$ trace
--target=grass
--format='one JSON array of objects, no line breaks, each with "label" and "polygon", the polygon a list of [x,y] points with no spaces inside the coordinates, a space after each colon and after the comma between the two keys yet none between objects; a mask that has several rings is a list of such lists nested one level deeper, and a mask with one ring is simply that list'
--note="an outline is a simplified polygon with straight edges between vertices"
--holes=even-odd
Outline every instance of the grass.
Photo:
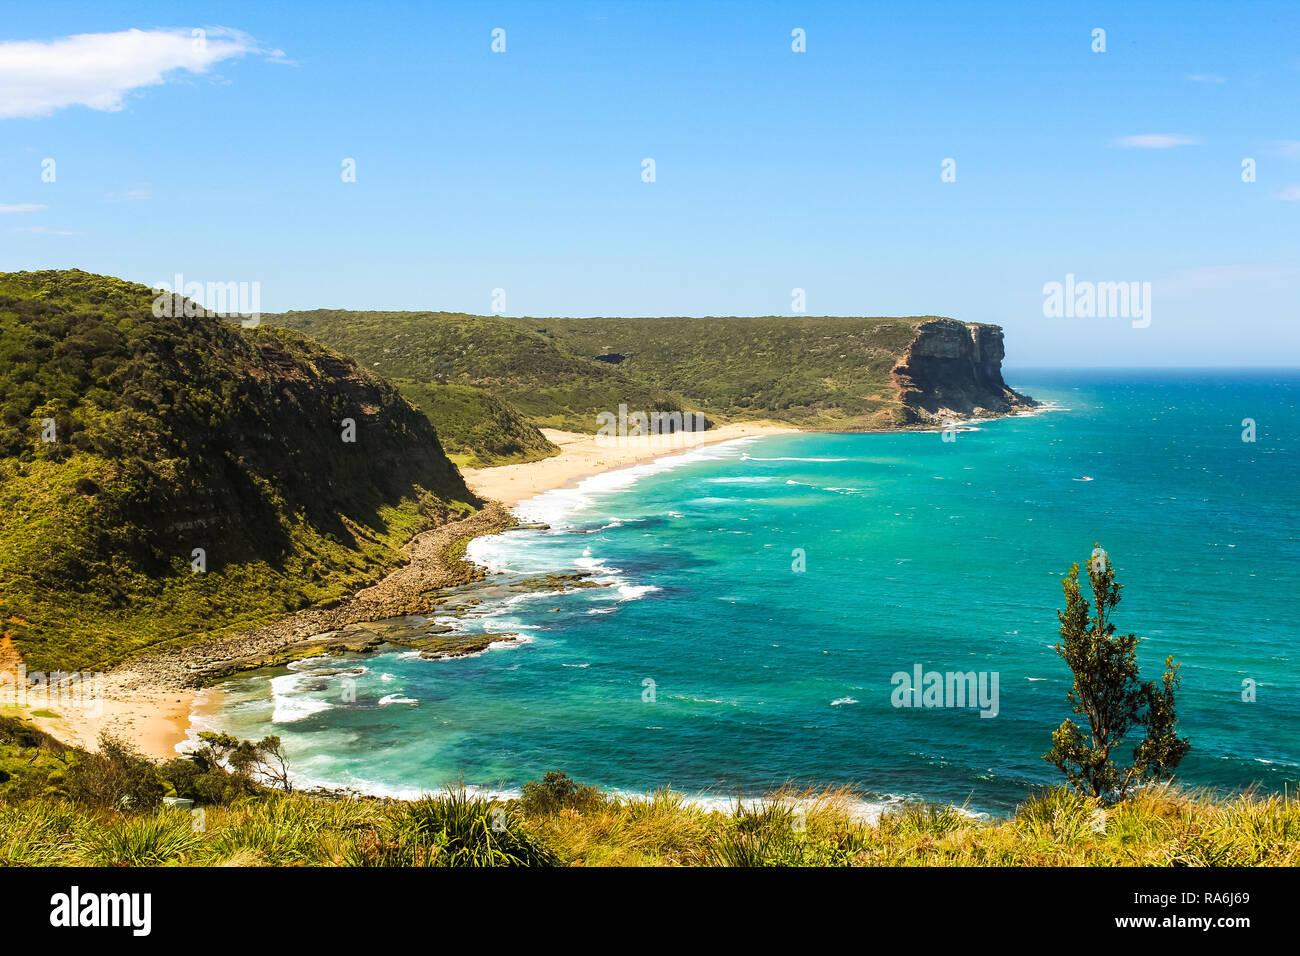
[{"label": "grass", "polygon": [[892,810],[873,822],[863,819],[853,790],[785,791],[723,810],[706,809],[666,790],[642,797],[598,796],[579,807],[530,808],[521,801],[496,801],[471,795],[459,788],[412,802],[275,793],[241,799],[230,806],[205,808],[199,827],[189,811],[166,809],[136,814],[86,808],[50,796],[0,804],[0,865],[167,866],[555,866],[1291,866],[1300,864],[1300,803],[1293,796],[1245,794],[1226,799],[1163,785],[1147,789],[1099,818],[1095,802],[1056,788],[1031,796],[1011,819],[983,820],[953,807],[911,804]]},{"label": "grass", "polygon": [[534,319],[531,325],[559,347],[582,357],[619,356],[618,370],[650,386],[688,397],[691,404],[715,416],[739,419],[768,418],[814,429],[853,430],[901,423],[899,402],[891,378],[892,369],[917,335],[917,326],[928,317],[844,317],[790,315],[753,317]]}]

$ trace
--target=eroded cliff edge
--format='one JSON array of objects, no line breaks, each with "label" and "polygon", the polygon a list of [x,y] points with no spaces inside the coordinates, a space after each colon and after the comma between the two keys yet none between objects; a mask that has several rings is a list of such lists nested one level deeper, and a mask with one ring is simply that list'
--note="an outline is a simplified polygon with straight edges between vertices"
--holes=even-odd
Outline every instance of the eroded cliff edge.
[{"label": "eroded cliff edge", "polygon": [[961,322],[950,319],[934,319],[917,326],[917,335],[892,370],[891,377],[908,422],[940,424],[950,420],[1011,414],[1036,407],[1038,403],[1008,387],[1002,377],[1001,364],[1005,354],[1003,331],[999,326]]}]

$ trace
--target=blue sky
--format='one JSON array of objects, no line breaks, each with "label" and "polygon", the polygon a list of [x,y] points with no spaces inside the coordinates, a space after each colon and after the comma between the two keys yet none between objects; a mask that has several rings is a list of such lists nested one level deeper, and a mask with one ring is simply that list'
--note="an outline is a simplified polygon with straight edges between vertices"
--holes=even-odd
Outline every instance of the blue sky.
[{"label": "blue sky", "polygon": [[[938,314],[1005,326],[1009,365],[1300,365],[1300,4],[872,3],[835,4],[621,3],[7,3],[0,29],[0,269],[79,268],[153,284],[181,272],[187,280],[260,282],[262,311],[320,307],[488,312],[500,287],[510,315],[664,315],[790,314],[793,288],[805,289],[808,314]],[[1150,326],[1138,329],[1125,318],[1046,318],[1043,285],[1070,274],[1080,280],[1152,282]],[[192,52],[191,28],[207,28],[203,55]],[[806,53],[791,51],[792,29],[806,31]],[[492,29],[505,29],[506,52],[492,53]],[[1256,160],[1256,182],[1242,182],[1242,159]],[[356,182],[341,181],[343,159],[356,160]],[[1094,28],[1106,30],[1106,52],[1092,52]],[[655,182],[642,182],[642,159],[655,159]],[[55,182],[41,181],[44,158],[56,160]],[[946,158],[956,160],[956,182],[940,180]],[[113,34],[171,30],[126,42]]]}]

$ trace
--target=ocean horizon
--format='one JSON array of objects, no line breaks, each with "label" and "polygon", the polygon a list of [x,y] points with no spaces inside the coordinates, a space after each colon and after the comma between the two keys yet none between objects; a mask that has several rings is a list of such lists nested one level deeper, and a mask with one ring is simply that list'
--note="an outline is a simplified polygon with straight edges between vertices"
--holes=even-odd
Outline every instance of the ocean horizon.
[{"label": "ocean horizon", "polygon": [[[1034,369],[1008,370],[1007,383],[1043,403],[1035,414],[964,423],[957,432],[807,433],[738,439],[603,473],[523,501],[515,510],[523,520],[549,525],[474,539],[467,554],[503,580],[587,571],[601,587],[519,594],[487,601],[470,616],[445,622],[465,630],[521,635],[472,657],[433,661],[399,648],[353,659],[314,659],[225,681],[194,724],[250,737],[279,734],[301,783],[407,797],[457,784],[508,795],[551,769],[614,792],[643,793],[664,787],[718,801],[795,787],[854,786],[874,808],[917,798],[1002,815],[1060,775],[1041,758],[1068,709],[1070,671],[1055,652],[1062,578],[1100,544],[1125,588],[1114,619],[1121,633],[1137,633],[1143,678],[1157,678],[1167,654],[1181,663],[1180,730],[1193,744],[1177,775],[1182,784],[1230,793],[1253,786],[1270,793],[1294,784],[1300,764],[1300,718],[1286,705],[1300,690],[1287,658],[1295,631],[1288,600],[1299,580],[1300,518],[1294,486],[1300,369]],[[908,693],[911,675],[974,675],[968,699]]]}]

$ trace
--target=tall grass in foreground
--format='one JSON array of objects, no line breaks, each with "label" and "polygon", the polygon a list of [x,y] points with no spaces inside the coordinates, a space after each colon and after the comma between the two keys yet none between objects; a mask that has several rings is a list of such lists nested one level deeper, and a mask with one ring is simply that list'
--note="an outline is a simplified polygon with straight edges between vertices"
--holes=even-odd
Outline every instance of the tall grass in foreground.
[{"label": "tall grass in foreground", "polygon": [[1165,786],[1144,789],[1118,807],[1108,807],[1058,788],[1028,798],[1011,820],[981,820],[952,807],[907,804],[872,821],[862,818],[856,794],[848,790],[784,791],[722,811],[706,809],[668,791],[632,798],[607,796],[588,789],[562,798],[496,802],[456,790],[408,803],[364,798],[327,799],[307,794],[266,794],[207,809],[197,829],[189,812],[171,809],[128,813],[44,797],[0,806],[0,865],[160,866],[169,865],[551,866],[560,865],[861,866],[1210,866],[1300,865],[1300,799],[1249,794],[1225,800]]}]

